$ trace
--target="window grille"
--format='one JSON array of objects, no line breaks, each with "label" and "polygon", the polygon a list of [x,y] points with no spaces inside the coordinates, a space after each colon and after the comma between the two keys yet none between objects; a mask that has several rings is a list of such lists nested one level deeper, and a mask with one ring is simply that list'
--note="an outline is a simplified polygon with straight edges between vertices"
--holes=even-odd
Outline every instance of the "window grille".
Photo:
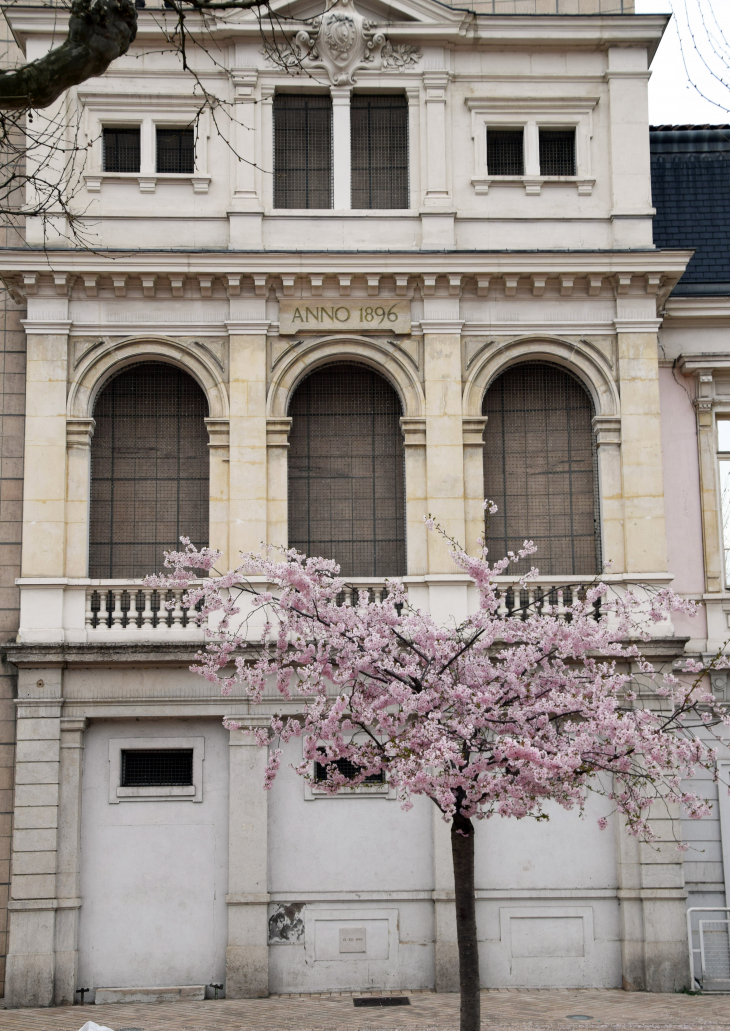
[{"label": "window grille", "polygon": [[576,172],[575,163],[575,129],[569,129],[553,130],[539,129],[539,150],[540,174],[546,176],[575,176]]},{"label": "window grille", "polygon": [[524,175],[524,133],[522,129],[494,129],[490,127],[487,130],[487,166],[489,175],[520,176]]},{"label": "window grille", "polygon": [[140,173],[140,128],[103,128],[103,163],[104,171],[123,173]]},{"label": "window grille", "polygon": [[351,201],[353,209],[402,209],[408,207],[408,107],[406,97],[401,95],[372,95],[354,94],[351,101]]},{"label": "window grille", "polygon": [[345,576],[399,576],[406,572],[405,539],[405,489],[403,437],[400,426],[401,406],[396,392],[385,379],[367,367],[339,362],[314,372],[299,385],[291,401],[289,414],[293,417],[289,453],[289,544],[300,551],[337,560]]},{"label": "window grille", "polygon": [[[362,768],[351,761],[347,759],[339,759],[324,763],[315,762],[315,783],[323,783],[327,781],[327,776],[328,766],[332,765],[336,767],[337,771],[349,780],[353,780],[359,775]],[[385,774],[382,770],[375,774],[369,775],[364,779],[363,783],[368,784],[380,784],[385,783]]]},{"label": "window grille", "polygon": [[195,134],[193,128],[167,128],[157,127],[156,136],[157,172],[162,173],[193,174],[195,161]]},{"label": "window grille", "polygon": [[592,425],[593,405],[581,382],[562,368],[538,361],[514,366],[497,378],[485,395],[482,414],[489,416],[485,432],[484,469],[484,496],[495,501],[499,511],[489,519],[489,547],[492,558],[500,558],[510,550],[516,551],[527,538],[534,541],[539,551],[523,564],[525,569],[534,564],[544,575],[585,575],[601,571],[596,450]]},{"label": "window grille", "polygon": [[138,749],[121,751],[121,787],[164,786],[187,786],[193,784],[193,749]]},{"label": "window grille", "polygon": [[319,209],[331,208],[333,204],[332,163],[332,104],[330,96],[278,94],[274,98],[274,207],[280,208]]},{"label": "window grille", "polygon": [[164,550],[178,549],[180,534],[188,535],[198,546],[207,544],[209,491],[207,433],[204,419],[208,411],[203,391],[191,377],[175,367],[160,363],[141,363],[128,367],[110,381],[99,394],[94,411],[96,426],[91,448],[90,578],[137,578],[162,568]]}]

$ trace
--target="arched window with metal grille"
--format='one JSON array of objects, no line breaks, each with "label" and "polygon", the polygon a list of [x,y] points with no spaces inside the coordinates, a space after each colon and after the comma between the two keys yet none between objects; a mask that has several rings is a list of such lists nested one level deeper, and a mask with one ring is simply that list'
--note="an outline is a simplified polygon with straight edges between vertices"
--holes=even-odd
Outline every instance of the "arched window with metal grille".
[{"label": "arched window with metal grille", "polygon": [[366,366],[350,363],[336,363],[317,370],[304,379],[294,393],[288,410],[292,420],[289,451],[288,494],[289,545],[309,555],[336,559],[345,576],[364,577],[398,576],[406,573],[404,448],[400,420],[403,411],[396,391],[382,376]]},{"label": "arched window with metal grille", "polygon": [[137,578],[163,568],[163,551],[178,547],[180,534],[188,535],[197,546],[208,544],[209,469],[206,425],[207,403],[202,389],[186,372],[165,363],[147,362],[128,366],[105,385],[98,395],[93,413],[96,423],[91,450],[90,577],[95,578]]},{"label": "arched window with metal grille", "polygon": [[499,559],[509,550],[516,551],[526,538],[534,541],[539,551],[528,561],[546,575],[591,575],[601,570],[596,446],[592,424],[593,402],[580,380],[561,367],[543,362],[529,362],[510,367],[491,384],[483,401],[483,414],[488,417],[484,438],[484,496],[496,502],[499,512],[489,520],[488,542],[492,559]]}]

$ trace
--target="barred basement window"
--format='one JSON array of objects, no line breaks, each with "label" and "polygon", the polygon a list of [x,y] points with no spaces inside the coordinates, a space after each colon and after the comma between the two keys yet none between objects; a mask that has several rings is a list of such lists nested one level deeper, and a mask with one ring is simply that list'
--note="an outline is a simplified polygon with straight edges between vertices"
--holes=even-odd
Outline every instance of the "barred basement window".
[{"label": "barred basement window", "polygon": [[[347,759],[339,759],[324,763],[315,762],[315,783],[323,783],[327,781],[327,774],[328,766],[334,765],[339,773],[349,780],[354,780],[359,774],[362,768]],[[368,776],[364,779],[363,783],[368,784],[380,784],[385,783],[385,775],[383,770],[379,772]]]},{"label": "barred basement window", "polygon": [[164,550],[178,549],[180,534],[188,535],[198,546],[208,544],[208,439],[204,420],[207,413],[206,399],[199,385],[182,370],[167,364],[148,362],[129,366],[108,382],[98,396],[94,410],[96,425],[91,448],[90,578],[138,578],[162,568]]},{"label": "barred basement window", "polygon": [[351,203],[353,209],[402,209],[408,207],[408,106],[406,97],[399,95],[374,95],[354,94],[351,101]]},{"label": "barred basement window", "polygon": [[330,96],[278,94],[274,98],[274,204],[275,208],[320,209],[332,208],[333,203],[332,162],[332,104]]},{"label": "barred basement window", "polygon": [[184,786],[193,784],[193,748],[189,749],[173,749],[123,750],[121,754],[121,787],[169,786]]},{"label": "barred basement window", "polygon": [[487,168],[489,176],[522,176],[524,172],[524,133],[522,129],[495,129],[487,127]]},{"label": "barred basement window", "polygon": [[499,376],[486,392],[482,413],[489,417],[485,432],[484,469],[484,496],[497,502],[498,514],[490,517],[488,536],[491,557],[500,558],[510,550],[517,551],[526,538],[534,541],[539,550],[518,568],[522,569],[535,565],[543,575],[592,575],[601,570],[596,449],[592,426],[593,404],[583,385],[565,369],[547,363],[533,362],[516,365]]},{"label": "barred basement window", "polygon": [[106,172],[129,173],[140,173],[140,128],[118,128],[104,127],[103,132],[103,168]]},{"label": "barred basement window", "polygon": [[195,134],[193,128],[166,128],[158,127],[156,131],[156,150],[157,156],[156,169],[158,173],[192,174],[194,170],[195,158]]},{"label": "barred basement window", "polygon": [[575,129],[539,129],[539,148],[540,174],[546,176],[576,176],[575,151]]},{"label": "barred basement window", "polygon": [[311,556],[322,556],[339,562],[344,576],[378,577],[403,575],[406,571],[404,446],[400,422],[402,411],[397,393],[383,377],[364,365],[337,363],[315,371],[300,384],[292,397],[289,412],[293,420],[290,438],[288,483],[289,545]]}]

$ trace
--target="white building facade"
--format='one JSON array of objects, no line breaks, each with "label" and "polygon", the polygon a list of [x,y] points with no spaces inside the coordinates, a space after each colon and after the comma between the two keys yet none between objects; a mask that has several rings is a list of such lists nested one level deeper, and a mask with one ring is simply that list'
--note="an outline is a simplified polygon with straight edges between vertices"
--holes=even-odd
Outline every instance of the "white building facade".
[{"label": "white building facade", "polygon": [[[6,999],[8,1006],[70,1004],[81,986],[100,1002],[145,990],[223,984],[228,998],[327,990],[458,988],[449,831],[426,799],[404,814],[384,782],[331,799],[294,775],[301,745],[291,744],[272,792],[262,791],[266,753],[221,723],[225,716],[260,725],[277,702],[254,709],[241,695],[224,698],[189,669],[201,637],[174,596],[172,607],[140,582],[182,532],[222,551],[221,569],[264,541],[337,557],[357,589],[378,593],[386,576],[402,576],[413,600],[444,620],[465,615],[475,600],[440,540],[423,527],[427,513],[471,548],[481,531],[485,493],[497,501],[493,554],[534,536],[542,575],[536,588],[564,602],[609,561],[611,583],[668,584],[703,603],[699,619],[662,626],[648,650],[661,663],[723,646],[730,612],[724,567],[717,419],[730,410],[726,298],[672,295],[693,251],[654,247],[647,99],[648,67],[668,21],[605,3],[572,13],[465,12],[427,0],[340,0],[318,26],[306,3],[280,6],[289,18],[275,48],[263,43],[256,17],[238,12],[190,30],[208,48],[190,52],[198,82],[225,103],[207,107],[174,53],[161,53],[164,10],[140,10],[137,42],[104,76],[68,93],[62,108],[90,146],[73,204],[87,245],[81,247],[61,213],[50,227],[29,219],[26,248],[0,250],[0,273],[14,297],[26,304],[27,359],[20,628],[6,655],[18,670],[13,842]],[[600,833],[597,802],[586,820],[558,811],[547,826],[492,820],[479,827],[477,873],[480,948],[484,986],[594,986],[670,992],[689,984],[686,908],[725,903],[720,808],[707,826],[705,851],[677,853],[678,815],[660,817],[661,848],[638,845],[614,820]],[[30,7],[7,15],[29,58],[54,45],[58,13]],[[343,931],[363,931],[359,952],[343,947]],[[505,580],[505,606],[522,604]]]}]

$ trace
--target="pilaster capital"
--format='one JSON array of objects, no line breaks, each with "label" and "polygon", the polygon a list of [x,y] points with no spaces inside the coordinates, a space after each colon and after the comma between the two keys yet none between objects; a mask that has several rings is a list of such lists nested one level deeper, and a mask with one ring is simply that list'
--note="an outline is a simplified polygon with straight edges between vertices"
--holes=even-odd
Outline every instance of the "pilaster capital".
[{"label": "pilaster capital", "polygon": [[426,447],[426,421],[424,417],[401,417],[400,423],[404,438],[404,447]]},{"label": "pilaster capital", "polygon": [[289,417],[281,418],[275,418],[271,417],[266,419],[266,442],[268,448],[278,447],[283,448],[289,448],[288,438],[293,420]]},{"label": "pilaster capital", "polygon": [[231,73],[231,77],[234,90],[234,102],[239,103],[253,103],[255,99],[254,90],[258,77],[258,69],[233,69]]},{"label": "pilaster capital", "polygon": [[204,418],[209,437],[208,447],[212,449],[227,449],[229,446],[229,441],[230,429],[229,420],[224,418]]},{"label": "pilaster capital", "polygon": [[592,421],[593,428],[596,438],[596,445],[598,448],[608,446],[619,447],[621,442],[621,420],[619,416],[595,416]]},{"label": "pilaster capital", "polygon": [[94,418],[67,418],[66,423],[66,427],[67,447],[85,450],[91,449],[90,448],[96,424]]},{"label": "pilaster capital", "polygon": [[483,434],[489,418],[485,416],[479,417],[468,416],[462,418],[463,438],[463,442],[464,446],[474,446],[481,449],[484,445]]}]

